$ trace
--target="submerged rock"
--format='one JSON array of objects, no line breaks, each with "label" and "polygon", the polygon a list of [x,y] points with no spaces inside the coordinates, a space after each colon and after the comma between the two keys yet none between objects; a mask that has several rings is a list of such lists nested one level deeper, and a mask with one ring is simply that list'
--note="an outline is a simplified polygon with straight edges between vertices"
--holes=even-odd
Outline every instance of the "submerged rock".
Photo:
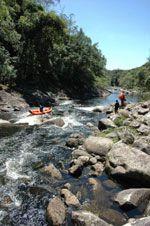
[{"label": "submerged rock", "polygon": [[65,124],[64,120],[61,118],[56,118],[48,120],[44,123],[47,124],[53,124],[59,127],[63,127]]},{"label": "submerged rock", "polygon": [[92,153],[99,154],[97,155],[105,156],[110,150],[113,144],[113,141],[112,140],[108,138],[98,137],[97,137],[92,136],[88,137],[85,141],[84,145],[87,151],[87,152]]},{"label": "submerged rock", "polygon": [[90,212],[86,211],[73,211],[72,214],[72,220],[75,225],[80,226],[110,226],[110,224],[109,224],[103,220],[101,219],[97,216]]},{"label": "submerged rock", "polygon": [[63,223],[65,219],[66,215],[66,209],[62,201],[57,197],[56,197],[52,199],[48,205],[46,213],[47,217],[47,219],[52,225],[57,226],[61,226]]},{"label": "submerged rock", "polygon": [[48,164],[50,165],[46,166],[43,168],[41,170],[52,177],[57,179],[61,179],[62,177],[61,173],[60,172],[53,164]]}]

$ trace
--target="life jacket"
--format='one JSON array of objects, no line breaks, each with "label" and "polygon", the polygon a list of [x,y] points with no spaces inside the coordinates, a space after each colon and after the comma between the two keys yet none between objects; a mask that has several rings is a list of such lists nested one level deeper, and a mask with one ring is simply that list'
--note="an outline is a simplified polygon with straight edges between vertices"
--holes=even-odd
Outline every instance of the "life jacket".
[{"label": "life jacket", "polygon": [[121,100],[125,100],[125,96],[124,93],[121,93],[119,96],[120,101]]}]

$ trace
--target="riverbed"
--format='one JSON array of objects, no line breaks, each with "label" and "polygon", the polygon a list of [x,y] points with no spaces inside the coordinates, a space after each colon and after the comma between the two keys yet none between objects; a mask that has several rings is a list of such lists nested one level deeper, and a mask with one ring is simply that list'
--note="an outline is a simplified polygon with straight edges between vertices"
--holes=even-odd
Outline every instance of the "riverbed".
[{"label": "riverbed", "polygon": [[[88,167],[84,170],[81,177],[75,178],[68,174],[67,170],[70,162],[72,149],[66,146],[66,142],[69,136],[74,133],[82,133],[86,137],[93,133],[87,123],[91,123],[97,127],[99,119],[105,117],[105,113],[97,112],[92,112],[93,107],[98,106],[105,106],[114,103],[118,95],[118,90],[113,90],[111,95],[104,98],[97,98],[85,101],[73,100],[61,101],[60,104],[53,109],[54,113],[52,117],[62,117],[65,123],[63,127],[59,127],[55,125],[33,123],[32,116],[30,125],[25,124],[21,126],[17,124],[10,128],[10,126],[1,127],[0,144],[0,218],[0,225],[8,225],[21,226],[25,225],[32,226],[48,226],[45,215],[46,208],[50,199],[55,195],[59,194],[60,189],[65,183],[69,182],[72,188],[72,192],[80,197],[80,201],[84,209],[89,210],[97,214],[108,222],[119,226],[125,222],[130,217],[135,216],[140,214],[140,212],[129,212],[127,216],[117,205],[118,204],[113,203],[112,198],[116,192],[122,190],[121,186],[107,176],[105,172],[101,175],[97,177],[101,185],[95,194],[91,192],[91,188],[88,183]],[[48,163],[53,163],[57,168],[61,170],[63,177],[59,180],[52,179],[41,172],[41,167],[50,164]],[[13,118],[13,122],[17,122],[29,116],[27,111],[18,115],[18,118]],[[127,102],[134,103],[138,101],[138,97],[134,96],[127,96]],[[71,225],[70,218],[68,217],[64,225]]]}]

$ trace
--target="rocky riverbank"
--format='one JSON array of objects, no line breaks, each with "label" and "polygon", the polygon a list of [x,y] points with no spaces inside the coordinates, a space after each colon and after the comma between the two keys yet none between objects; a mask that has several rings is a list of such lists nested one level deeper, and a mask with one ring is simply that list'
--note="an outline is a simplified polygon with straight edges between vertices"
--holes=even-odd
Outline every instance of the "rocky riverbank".
[{"label": "rocky riverbank", "polygon": [[[127,105],[126,109],[120,109],[119,113],[115,115],[112,111],[108,113],[108,118],[100,120],[99,127],[100,132],[94,130],[93,135],[85,139],[79,135],[75,135],[68,140],[67,145],[75,149],[72,153],[72,159],[70,163],[70,167],[68,173],[76,177],[80,178],[84,168],[90,166],[90,171],[88,172],[89,178],[89,183],[92,187],[94,193],[99,188],[99,182],[95,179],[105,170],[109,175],[120,183],[126,186],[126,189],[115,195],[114,200],[125,212],[138,209],[142,213],[142,218],[129,219],[129,223],[124,224],[130,226],[134,225],[145,226],[150,224],[150,213],[149,209],[150,199],[150,101],[147,102]],[[77,198],[70,191],[70,186],[68,183],[67,187],[62,189],[61,193],[67,206],[74,205],[78,211],[72,212],[72,220],[78,225],[110,225],[96,215],[92,214],[92,207],[91,212],[87,212],[85,206],[81,206]],[[53,215],[52,217],[48,210],[48,216],[52,221]],[[71,199],[72,203],[66,201],[68,196]],[[56,198],[51,200],[50,207]],[[65,210],[63,218],[62,223],[65,218]],[[60,221],[60,216],[57,217]],[[55,224],[53,220],[54,226]]]}]

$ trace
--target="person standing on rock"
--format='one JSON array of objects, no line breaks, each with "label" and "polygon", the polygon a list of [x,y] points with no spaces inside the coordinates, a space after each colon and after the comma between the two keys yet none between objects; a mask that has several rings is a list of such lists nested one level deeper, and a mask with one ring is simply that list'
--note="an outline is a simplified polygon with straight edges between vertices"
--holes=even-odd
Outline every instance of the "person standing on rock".
[{"label": "person standing on rock", "polygon": [[120,101],[116,100],[115,105],[115,114],[119,113],[118,112],[119,106],[120,108],[119,102]]},{"label": "person standing on rock", "polygon": [[126,99],[124,90],[121,90],[121,93],[119,94],[119,98],[121,102],[121,107],[124,107],[125,105],[125,103]]}]

